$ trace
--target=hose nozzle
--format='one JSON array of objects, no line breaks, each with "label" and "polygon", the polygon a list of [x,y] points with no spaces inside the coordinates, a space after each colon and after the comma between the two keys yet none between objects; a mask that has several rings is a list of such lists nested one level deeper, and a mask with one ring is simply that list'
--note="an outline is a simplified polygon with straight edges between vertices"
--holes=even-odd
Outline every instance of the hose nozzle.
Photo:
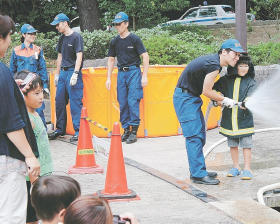
[{"label": "hose nozzle", "polygon": [[241,101],[243,102],[237,102],[237,106],[240,107],[246,108],[245,103],[245,101]]}]

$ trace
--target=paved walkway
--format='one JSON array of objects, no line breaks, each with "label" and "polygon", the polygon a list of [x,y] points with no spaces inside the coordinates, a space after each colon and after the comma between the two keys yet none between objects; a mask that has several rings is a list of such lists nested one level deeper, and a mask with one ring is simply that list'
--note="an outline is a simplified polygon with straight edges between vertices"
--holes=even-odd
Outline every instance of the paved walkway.
[{"label": "paved walkway", "polygon": [[[255,134],[254,138],[255,146],[253,152],[252,164],[255,177],[250,181],[243,181],[238,178],[226,178],[226,172],[231,166],[231,159],[226,142],[212,150],[206,161],[208,169],[217,171],[221,184],[217,186],[196,185],[190,182],[183,136],[176,136],[156,138],[140,138],[137,143],[129,145],[123,143],[123,151],[124,157],[141,164],[155,174],[161,173],[163,179],[159,178],[132,166],[126,165],[128,187],[138,194],[141,200],[126,202],[110,202],[114,214],[130,211],[134,213],[142,223],[152,224],[157,223],[182,223],[199,224],[203,223],[212,224],[235,224],[240,223],[275,224],[280,223],[280,214],[274,210],[256,203],[256,195],[259,188],[271,184],[279,182],[280,142],[279,131]],[[96,162],[104,168],[104,174],[70,175],[80,182],[83,194],[91,194],[104,188],[107,164],[107,155],[111,139],[102,139],[94,138],[96,152]],[[54,161],[55,170],[67,172],[68,168],[75,164],[76,150],[76,145],[63,142],[69,140],[69,135],[62,139],[50,142],[52,154]],[[207,140],[205,150],[224,137],[218,134],[218,129],[207,131]],[[215,198],[207,203],[188,193],[188,189],[200,190]],[[181,186],[186,186],[185,191],[163,180],[166,177],[170,177]],[[257,129],[265,128],[265,125],[256,123]],[[241,164],[244,158],[240,153]]]}]

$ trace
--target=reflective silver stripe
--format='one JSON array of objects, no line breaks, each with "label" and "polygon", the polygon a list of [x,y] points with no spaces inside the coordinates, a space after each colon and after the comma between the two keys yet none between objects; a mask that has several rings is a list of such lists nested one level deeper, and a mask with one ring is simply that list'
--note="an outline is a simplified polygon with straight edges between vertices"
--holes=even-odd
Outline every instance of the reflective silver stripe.
[{"label": "reflective silver stripe", "polygon": [[254,128],[250,128],[235,130],[237,131],[230,130],[220,127],[220,133],[222,133],[230,136],[234,136],[248,134],[253,134],[254,132]]}]

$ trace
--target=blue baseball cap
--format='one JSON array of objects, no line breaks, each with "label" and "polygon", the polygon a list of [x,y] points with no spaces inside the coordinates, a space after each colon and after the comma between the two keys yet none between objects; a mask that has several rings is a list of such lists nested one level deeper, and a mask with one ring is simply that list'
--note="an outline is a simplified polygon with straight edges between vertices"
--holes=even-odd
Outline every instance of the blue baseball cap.
[{"label": "blue baseball cap", "polygon": [[223,49],[231,49],[231,50],[236,52],[243,53],[245,52],[241,46],[240,42],[238,40],[234,39],[229,39],[225,41],[224,41],[221,47],[221,51]]},{"label": "blue baseball cap", "polygon": [[69,18],[63,13],[61,13],[57,15],[56,16],[53,21],[53,22],[49,24],[53,25],[56,25],[60,22],[69,21]]},{"label": "blue baseball cap", "polygon": [[123,12],[119,12],[115,17],[113,21],[113,23],[120,23],[124,21],[128,21],[129,19],[128,15],[127,14]]},{"label": "blue baseball cap", "polygon": [[21,32],[22,34],[31,33],[35,33],[39,30],[35,30],[34,27],[29,24],[24,24],[21,28]]}]

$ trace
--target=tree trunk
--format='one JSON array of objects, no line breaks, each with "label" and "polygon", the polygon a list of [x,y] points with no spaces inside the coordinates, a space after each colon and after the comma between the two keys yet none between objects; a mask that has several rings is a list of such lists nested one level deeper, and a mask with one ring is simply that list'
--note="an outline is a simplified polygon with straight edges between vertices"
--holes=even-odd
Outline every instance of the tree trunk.
[{"label": "tree trunk", "polygon": [[136,29],[135,16],[133,16],[133,29],[135,32]]},{"label": "tree trunk", "polygon": [[96,29],[101,29],[102,27],[100,21],[100,13],[97,0],[77,0],[78,9],[80,22],[80,27],[83,32],[85,30],[92,31]]}]

